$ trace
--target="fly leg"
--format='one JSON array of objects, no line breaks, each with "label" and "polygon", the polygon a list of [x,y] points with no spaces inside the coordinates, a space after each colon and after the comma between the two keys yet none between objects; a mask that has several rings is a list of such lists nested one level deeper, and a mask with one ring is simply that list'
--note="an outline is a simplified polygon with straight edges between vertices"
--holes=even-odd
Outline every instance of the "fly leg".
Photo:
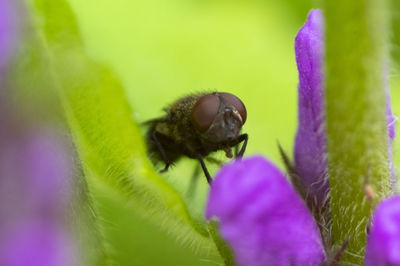
[{"label": "fly leg", "polygon": [[200,163],[207,180],[208,184],[211,185],[212,183],[212,179],[204,162],[203,158],[201,156],[197,156],[197,160],[198,159]]},{"label": "fly leg", "polygon": [[154,131],[152,135],[152,139],[157,146],[161,155],[162,158],[165,163],[165,165],[164,169],[161,170],[160,173],[164,173],[164,172],[168,171],[169,165],[170,167],[170,162],[162,145],[158,137],[160,137],[164,136],[164,135],[156,131]]},{"label": "fly leg", "polygon": [[[233,145],[235,145],[235,158],[242,158],[246,149],[248,140],[248,134],[243,134],[239,136]],[[238,143],[239,145],[242,141],[243,143],[243,144],[239,152],[238,151]]]},{"label": "fly leg", "polygon": [[[194,172],[193,173],[190,183],[188,191],[188,196],[192,198],[195,192],[195,182],[196,182],[200,172],[200,165],[197,164]],[[203,160],[203,162],[202,162],[201,156],[199,160],[207,179],[207,181],[211,186],[212,180],[205,165]],[[206,157],[205,160],[211,163],[218,164],[216,165],[221,166],[223,163],[223,161],[217,159],[212,157]]]},{"label": "fly leg", "polygon": [[187,196],[191,198],[193,198],[195,193],[196,182],[199,176],[200,170],[201,170],[200,165],[196,164],[195,168],[190,181],[189,186],[187,193]]}]

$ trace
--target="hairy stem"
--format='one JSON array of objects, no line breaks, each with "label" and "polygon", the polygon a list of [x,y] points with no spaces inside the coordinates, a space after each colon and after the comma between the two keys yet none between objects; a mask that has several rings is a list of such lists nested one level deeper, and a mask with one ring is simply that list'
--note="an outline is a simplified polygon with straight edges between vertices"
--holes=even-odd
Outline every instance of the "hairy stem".
[{"label": "hairy stem", "polygon": [[373,201],[376,202],[389,192],[389,181],[386,118],[385,113],[385,98],[383,74],[383,66],[386,54],[386,34],[387,22],[385,0],[339,0],[335,1],[324,0],[324,9],[326,21],[326,86],[327,121],[327,142],[329,166],[329,176],[331,193],[332,231],[334,243],[339,246],[349,239],[349,244],[341,261],[362,264],[366,239],[366,227],[374,206],[365,194],[366,186],[373,191],[375,195]]}]

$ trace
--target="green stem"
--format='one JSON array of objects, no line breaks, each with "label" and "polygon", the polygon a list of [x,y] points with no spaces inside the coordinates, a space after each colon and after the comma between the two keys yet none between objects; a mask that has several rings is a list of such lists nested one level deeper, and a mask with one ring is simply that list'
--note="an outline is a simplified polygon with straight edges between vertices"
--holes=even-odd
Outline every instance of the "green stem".
[{"label": "green stem", "polygon": [[390,191],[389,184],[386,117],[385,112],[385,99],[383,73],[383,66],[386,54],[386,1],[382,0],[324,0],[324,11],[326,22],[326,80],[327,132],[330,188],[331,188],[332,233],[334,244],[340,245],[347,239],[351,240],[343,258],[347,262],[362,264],[366,241],[366,226],[375,205],[369,202],[364,191],[367,183],[372,188],[376,195],[373,202],[377,202]]}]

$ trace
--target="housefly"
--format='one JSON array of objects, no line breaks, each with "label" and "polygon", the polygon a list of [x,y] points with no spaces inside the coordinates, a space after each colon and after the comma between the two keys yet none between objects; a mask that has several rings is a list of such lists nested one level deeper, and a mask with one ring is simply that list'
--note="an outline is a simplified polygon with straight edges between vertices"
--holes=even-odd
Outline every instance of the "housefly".
[{"label": "housefly", "polygon": [[[179,99],[166,108],[164,108],[165,115],[147,122],[149,126],[146,137],[148,153],[154,164],[161,161],[166,165],[160,172],[166,172],[170,166],[180,158],[184,156],[197,160],[200,164],[203,170],[209,184],[211,184],[212,180],[203,159],[213,152],[220,150],[224,150],[227,158],[233,158],[232,149],[235,146],[235,157],[242,157],[245,151],[248,139],[248,134],[240,134],[242,127],[246,121],[247,115],[246,109],[243,103],[239,98],[232,94],[223,92],[214,92],[212,93],[202,93],[192,94]],[[239,151],[238,146],[242,141],[243,143]]]}]

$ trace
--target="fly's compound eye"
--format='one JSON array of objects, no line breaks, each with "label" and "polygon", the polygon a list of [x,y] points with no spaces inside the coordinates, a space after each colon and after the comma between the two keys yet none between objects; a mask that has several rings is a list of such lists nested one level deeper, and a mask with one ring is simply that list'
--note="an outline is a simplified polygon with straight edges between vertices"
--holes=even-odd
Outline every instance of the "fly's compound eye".
[{"label": "fly's compound eye", "polygon": [[231,105],[236,108],[236,109],[239,113],[242,119],[242,124],[244,124],[247,118],[247,112],[245,107],[243,103],[239,98],[232,94],[228,93],[219,93],[219,95],[223,98],[225,102]]},{"label": "fly's compound eye", "polygon": [[193,108],[191,115],[192,121],[195,126],[199,131],[204,132],[208,130],[212,124],[217,115],[220,105],[220,101],[218,97],[214,94],[208,94],[201,97],[196,103]]}]

